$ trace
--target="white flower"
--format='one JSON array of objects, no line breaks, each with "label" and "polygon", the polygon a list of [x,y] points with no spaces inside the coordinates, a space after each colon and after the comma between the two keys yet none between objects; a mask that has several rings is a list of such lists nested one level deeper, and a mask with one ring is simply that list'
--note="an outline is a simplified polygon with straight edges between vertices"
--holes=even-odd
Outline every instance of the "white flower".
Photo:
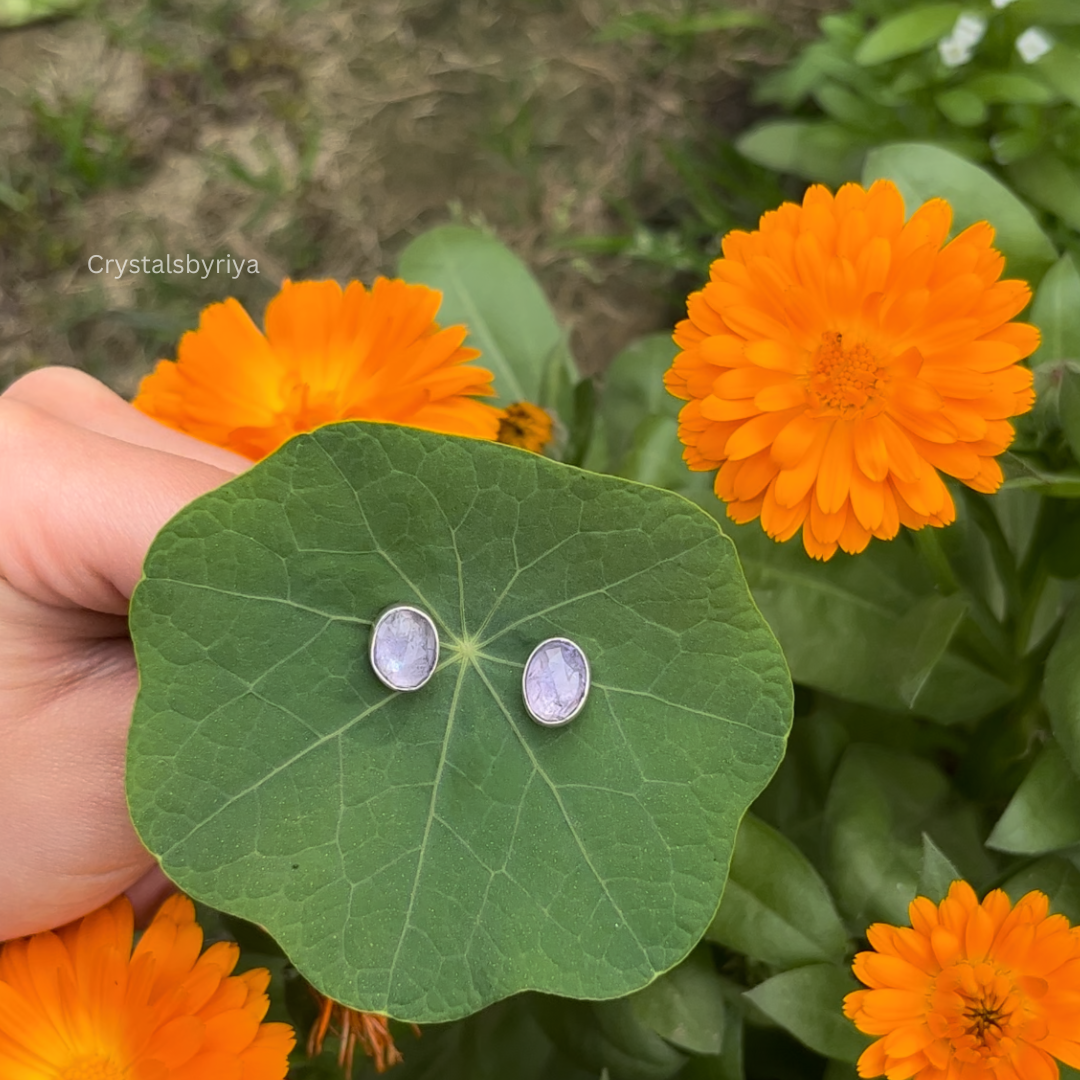
[{"label": "white flower", "polygon": [[966,13],[959,15],[952,31],[951,36],[957,43],[967,47],[974,47],[983,37],[987,28],[987,20],[981,16]]},{"label": "white flower", "polygon": [[963,66],[971,59],[972,51],[969,46],[958,41],[954,37],[950,36],[942,39],[938,42],[939,54],[944,65],[949,68]]},{"label": "white flower", "polygon": [[1016,49],[1025,63],[1032,64],[1053,49],[1053,41],[1046,32],[1037,27],[1030,27],[1021,34],[1016,40]]},{"label": "white flower", "polygon": [[1005,8],[1015,1],[1013,0],[991,0],[992,6],[996,9],[1000,10]]}]

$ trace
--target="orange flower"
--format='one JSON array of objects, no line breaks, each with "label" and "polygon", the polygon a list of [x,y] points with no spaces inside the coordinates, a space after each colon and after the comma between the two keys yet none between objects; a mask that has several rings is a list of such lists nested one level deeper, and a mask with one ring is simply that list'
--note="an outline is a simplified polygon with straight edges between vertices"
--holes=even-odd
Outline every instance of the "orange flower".
[{"label": "orange flower", "polygon": [[260,1024],[267,1010],[269,974],[264,968],[230,976],[240,954],[235,943],[217,942],[199,956],[203,938],[190,900],[177,894],[164,903],[132,953],[133,917],[130,902],[122,896],[77,922],[0,945],[0,1075],[5,1080],[276,1080],[285,1078],[294,1037],[288,1024]]},{"label": "orange flower", "polygon": [[442,294],[423,286],[378,277],[370,291],[355,280],[344,290],[335,281],[287,282],[267,306],[265,336],[235,299],[211,305],[202,311],[199,328],[182,336],[177,362],[163,361],[143,380],[133,404],[149,416],[200,439],[258,461],[293,436],[328,423],[350,419],[378,420],[493,440],[498,433],[500,410],[473,398],[493,395],[490,371],[466,364],[480,352],[461,346],[467,331],[462,325],[441,329],[434,320]]},{"label": "orange flower", "polygon": [[503,411],[500,417],[497,439],[501,443],[526,449],[536,453],[542,453],[552,438],[553,424],[551,417],[545,410],[528,402],[518,402],[510,405]]},{"label": "orange flower", "polygon": [[[310,1032],[307,1047],[308,1057],[318,1056],[322,1051],[324,1041],[328,1028],[339,1037],[338,1063],[351,1079],[356,1045],[359,1044],[366,1054],[373,1059],[377,1073],[381,1074],[404,1060],[394,1042],[385,1017],[372,1013],[358,1011],[333,1001],[311,988],[320,1007],[319,1017]],[[418,1037],[421,1031],[414,1023],[413,1030]]]},{"label": "orange flower", "polygon": [[845,998],[844,1011],[863,1032],[881,1037],[861,1055],[857,1067],[861,1077],[885,1076],[895,1080],[1057,1080],[1060,1072],[1054,1058],[1080,1069],[1080,927],[1071,928],[1064,915],[1047,916],[1048,898],[1040,892],[1029,892],[1013,908],[1002,890],[991,891],[980,904],[969,884],[957,880],[939,906],[920,896],[909,907],[912,928],[875,923],[867,933],[875,952],[860,952],[853,963],[856,976],[871,989],[854,991]]},{"label": "orange flower", "polygon": [[1033,326],[1009,321],[1027,305],[1031,289],[1022,281],[998,281],[1004,265],[987,222],[971,226],[944,247],[952,212],[942,199],[927,201],[905,224],[903,199],[891,181],[878,180],[868,191],[856,184],[843,185],[834,198],[823,186],[811,186],[803,201],[763,215],[758,232],[730,232],[704,289],[689,296],[688,319],[678,324],[674,339],[681,349],[664,381],[670,393],[690,402],[681,410],[679,433],[690,469],[719,469],[714,486],[733,520],[742,524],[759,516],[766,534],[782,542],[802,529],[804,547],[814,558],[829,559],[839,546],[849,553],[863,551],[872,535],[891,540],[902,524],[914,529],[953,522],[955,507],[939,472],[955,477],[979,492],[994,492],[1003,480],[996,458],[1015,435],[1007,418],[1027,411],[1033,403],[1032,373],[1017,363],[1036,349],[1040,337]]}]

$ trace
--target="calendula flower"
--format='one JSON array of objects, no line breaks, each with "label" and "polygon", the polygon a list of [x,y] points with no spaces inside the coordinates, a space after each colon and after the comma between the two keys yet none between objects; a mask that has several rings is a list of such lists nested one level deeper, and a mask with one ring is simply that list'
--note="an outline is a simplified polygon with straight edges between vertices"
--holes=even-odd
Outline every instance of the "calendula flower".
[{"label": "calendula flower", "polygon": [[676,327],[675,341],[682,348],[664,379],[669,392],[689,401],[681,410],[679,434],[690,469],[718,471],[714,488],[737,523],[759,519],[768,535],[783,542],[800,531],[808,554],[826,560],[839,548],[852,553],[864,550],[871,536],[892,539],[902,524],[914,529],[953,522],[955,507],[940,474],[953,476],[979,492],[994,492],[1004,479],[996,460],[1015,436],[1008,418],[1027,411],[1034,401],[1031,372],[1018,363],[1039,345],[1035,327],[1011,321],[1029,302],[1030,287],[1023,281],[999,280],[1005,260],[992,246],[993,229],[985,222],[971,226],[945,245],[952,217],[948,204],[937,198],[922,205],[905,224],[903,199],[892,182],[881,180],[868,189],[846,184],[833,196],[822,186],[810,187],[801,206],[790,203],[762,216],[759,231],[728,233],[707,285],[688,299],[688,318]]},{"label": "calendula flower", "polygon": [[551,440],[553,428],[552,418],[544,409],[525,401],[511,404],[501,413],[497,438],[500,443],[527,449],[536,453],[542,453]]},{"label": "calendula flower", "polygon": [[1080,927],[1073,929],[1063,915],[1048,916],[1048,898],[1040,892],[1029,892],[1013,907],[1001,889],[990,892],[980,904],[970,885],[957,880],[939,906],[920,896],[909,906],[911,928],[875,923],[867,933],[874,951],[857,954],[853,971],[868,988],[846,996],[843,1009],[861,1031],[879,1037],[858,1059],[860,1077],[886,1076],[895,1080],[1058,1080],[1059,1070],[1054,1058],[1080,1069]]},{"label": "calendula flower", "polygon": [[[347,1078],[352,1076],[355,1049],[357,1045],[373,1060],[376,1071],[381,1074],[391,1067],[402,1062],[403,1058],[395,1044],[385,1017],[377,1014],[354,1010],[312,990],[320,1007],[319,1016],[309,1035],[307,1051],[310,1058],[321,1054],[327,1030],[339,1038],[338,1062]],[[420,1028],[413,1024],[413,1031],[419,1036]]]},{"label": "calendula flower", "polygon": [[335,281],[286,282],[266,308],[264,335],[234,298],[209,306],[201,314],[199,328],[182,336],[176,362],[163,361],[143,380],[133,404],[149,416],[207,442],[258,461],[291,437],[331,422],[353,419],[379,420],[453,434],[496,439],[501,411],[475,398],[493,395],[490,371],[467,364],[480,353],[462,345],[467,329],[461,325],[441,329],[434,320],[442,294],[425,286],[378,277],[370,291],[354,280],[344,290]]},{"label": "calendula flower", "polygon": [[177,894],[165,902],[133,951],[133,916],[130,902],[122,896],[87,916],[60,929],[13,940],[0,946],[0,1076],[5,1080],[205,1080],[230,1077],[240,1080],[284,1080],[294,1036],[288,1024],[260,1023],[267,1010],[269,973],[262,968],[231,976],[240,954],[235,943],[217,942],[200,955],[203,937],[190,900]]}]

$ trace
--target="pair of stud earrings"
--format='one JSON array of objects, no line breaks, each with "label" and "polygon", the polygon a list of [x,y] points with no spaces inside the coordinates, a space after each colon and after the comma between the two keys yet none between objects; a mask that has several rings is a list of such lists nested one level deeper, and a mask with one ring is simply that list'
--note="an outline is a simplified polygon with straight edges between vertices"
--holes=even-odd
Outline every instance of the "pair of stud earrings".
[{"label": "pair of stud earrings", "polygon": [[[434,673],[439,657],[439,640],[435,625],[427,613],[413,605],[401,604],[385,609],[375,623],[372,631],[369,654],[372,669],[381,682],[392,690],[411,691],[420,689]],[[590,671],[586,656],[578,645],[567,638],[555,637],[541,642],[530,654],[523,671],[522,692],[525,708],[532,719],[543,726],[554,727],[568,723],[578,715],[583,707],[590,688]]]}]

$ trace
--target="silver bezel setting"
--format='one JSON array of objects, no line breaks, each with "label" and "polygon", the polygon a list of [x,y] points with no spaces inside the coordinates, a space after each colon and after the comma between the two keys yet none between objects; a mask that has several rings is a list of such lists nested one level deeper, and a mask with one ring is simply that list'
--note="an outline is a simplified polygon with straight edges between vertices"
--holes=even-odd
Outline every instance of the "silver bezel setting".
[{"label": "silver bezel setting", "polygon": [[[523,668],[522,681],[522,697],[525,708],[532,720],[541,726],[551,728],[564,726],[576,718],[582,710],[588,698],[591,686],[591,670],[587,656],[581,646],[566,637],[556,636],[540,642],[531,652]],[[527,687],[527,675],[533,659],[540,650],[554,642],[571,647],[581,657],[584,667],[584,686],[580,701],[572,713],[562,719],[552,720],[543,718],[536,713],[530,703]]]},{"label": "silver bezel setting", "polygon": [[[372,671],[382,684],[394,691],[408,693],[421,689],[431,678],[438,666],[440,651],[440,643],[437,628],[428,613],[412,604],[394,604],[384,609],[373,624],[369,644],[369,661]],[[400,611],[408,611],[418,616],[430,627],[434,641],[434,656],[430,671],[421,682],[414,686],[405,687],[394,685],[380,669],[375,660],[375,645],[379,629],[389,616]]]}]

